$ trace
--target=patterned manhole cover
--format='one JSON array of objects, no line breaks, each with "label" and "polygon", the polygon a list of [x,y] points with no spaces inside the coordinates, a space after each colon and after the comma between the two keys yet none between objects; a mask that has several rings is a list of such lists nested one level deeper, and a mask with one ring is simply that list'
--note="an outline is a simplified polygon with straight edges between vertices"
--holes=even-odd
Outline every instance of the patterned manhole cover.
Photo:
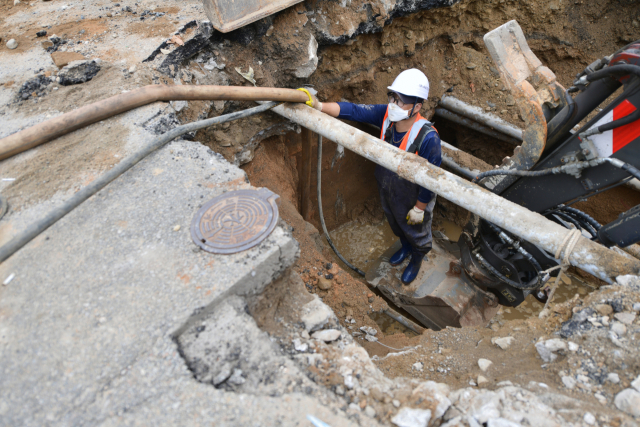
[{"label": "patterned manhole cover", "polygon": [[216,197],[204,205],[195,216],[191,225],[191,234],[195,243],[208,252],[223,254],[229,254],[239,252],[250,248],[258,244],[272,232],[277,222],[279,213],[275,200],[280,197],[267,189],[263,188],[259,190],[242,190],[232,191]]}]

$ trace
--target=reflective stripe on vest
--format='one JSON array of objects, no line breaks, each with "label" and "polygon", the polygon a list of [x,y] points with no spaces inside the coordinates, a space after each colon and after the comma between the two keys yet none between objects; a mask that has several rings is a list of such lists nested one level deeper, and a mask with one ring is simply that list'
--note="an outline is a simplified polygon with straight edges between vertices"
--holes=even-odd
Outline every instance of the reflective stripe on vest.
[{"label": "reflective stripe on vest", "polygon": [[[409,132],[406,132],[403,138],[399,147],[400,150],[407,151],[412,145],[423,125],[428,124],[437,132],[437,131],[428,120],[424,119],[418,112],[417,117]],[[380,138],[384,141],[384,137],[387,130],[392,123],[388,117],[388,106],[385,114]],[[417,147],[415,152],[417,152],[419,147]]]}]

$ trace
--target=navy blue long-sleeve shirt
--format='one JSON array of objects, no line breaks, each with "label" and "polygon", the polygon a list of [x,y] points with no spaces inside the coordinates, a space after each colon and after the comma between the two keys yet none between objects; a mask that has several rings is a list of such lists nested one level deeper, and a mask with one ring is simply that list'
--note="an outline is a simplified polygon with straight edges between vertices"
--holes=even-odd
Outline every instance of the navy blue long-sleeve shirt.
[{"label": "navy blue long-sleeve shirt", "polygon": [[[338,118],[343,119],[370,124],[382,128],[387,108],[387,104],[375,105],[368,105],[339,102],[340,112]],[[425,138],[417,154],[432,164],[439,167],[442,161],[441,154],[441,145],[439,136],[437,132],[430,132]],[[419,193],[418,200],[423,203],[430,203],[434,193],[422,187]],[[391,143],[398,148],[405,133],[396,132]],[[398,140],[397,144],[394,140]]]}]

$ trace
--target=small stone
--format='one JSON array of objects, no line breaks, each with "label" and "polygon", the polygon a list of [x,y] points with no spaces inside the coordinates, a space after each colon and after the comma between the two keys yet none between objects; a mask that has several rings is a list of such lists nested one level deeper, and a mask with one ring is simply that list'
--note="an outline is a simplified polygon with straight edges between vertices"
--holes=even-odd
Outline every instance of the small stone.
[{"label": "small stone", "polygon": [[503,350],[507,350],[515,340],[515,339],[516,338],[508,336],[510,337],[494,337],[491,339],[491,343],[497,346]]},{"label": "small stone", "polygon": [[135,73],[136,69],[136,65],[132,65],[128,70],[129,73],[131,74]]},{"label": "small stone", "polygon": [[481,358],[478,361],[478,365],[483,372],[486,372],[493,363],[493,362],[487,359]]},{"label": "small stone", "polygon": [[478,66],[474,65],[476,64],[470,63],[466,65],[466,68],[472,70],[476,68]]},{"label": "small stone", "polygon": [[93,79],[100,70],[101,68],[96,62],[91,60],[92,61],[72,61],[59,72],[58,75],[61,85],[66,86],[84,83]]},{"label": "small stone", "polygon": [[338,330],[334,329],[329,329],[325,330],[319,331],[312,333],[312,337],[318,340],[325,342],[331,342],[336,340],[340,338],[341,334],[342,333]]},{"label": "small stone", "polygon": [[577,352],[579,348],[579,345],[573,342],[569,342],[567,343],[569,351],[573,352]]},{"label": "small stone", "polygon": [[394,400],[393,398],[392,403],[395,408],[399,408],[401,404],[399,400],[395,399]]},{"label": "small stone", "polygon": [[622,411],[626,413],[635,417],[640,417],[640,393],[633,389],[625,389],[616,395],[614,399],[614,403],[617,408]]},{"label": "small stone", "polygon": [[332,284],[332,280],[327,279],[326,277],[320,276],[318,279],[318,288],[322,290],[327,290],[331,289],[333,282]]},{"label": "small stone", "polygon": [[300,339],[295,339],[293,340],[294,348],[295,350],[301,352],[305,352],[308,350],[308,346],[309,347],[307,343],[302,343]]},{"label": "small stone", "polygon": [[234,369],[233,374],[228,378],[227,382],[234,385],[239,385],[243,384],[246,380],[245,379],[242,375],[243,371],[240,369]]},{"label": "small stone", "polygon": [[6,46],[10,49],[16,49],[18,46],[18,44],[16,40],[15,39],[11,39],[7,42]]},{"label": "small stone", "polygon": [[366,334],[364,338],[368,341],[371,342],[377,342],[378,340],[378,338],[374,336]]},{"label": "small stone", "polygon": [[359,329],[369,335],[375,336],[376,335],[378,331],[375,328],[367,326],[363,326]]},{"label": "small stone", "polygon": [[390,420],[393,424],[399,427],[425,427],[428,425],[431,418],[431,410],[416,409],[404,407]]},{"label": "small stone", "polygon": [[412,369],[420,372],[423,371],[423,366],[424,366],[422,362],[417,362],[412,365]]},{"label": "small stone", "polygon": [[478,387],[480,387],[487,384],[488,383],[488,379],[485,377],[481,375],[478,375],[477,379],[477,383]]},{"label": "small stone", "polygon": [[607,380],[610,382],[614,384],[618,384],[620,381],[619,375],[616,373],[608,373],[607,376]]},{"label": "small stone", "polygon": [[638,376],[635,380],[631,382],[631,387],[633,387],[636,391],[640,392],[640,376]]},{"label": "small stone", "polygon": [[551,339],[544,342],[545,347],[551,351],[552,352],[563,351],[567,349],[567,345],[566,342],[560,339]]},{"label": "small stone", "polygon": [[51,58],[56,66],[56,67],[61,68],[67,66],[70,62],[80,60],[85,60],[84,56],[79,53],[75,52],[54,52],[51,54]]},{"label": "small stone", "polygon": [[567,389],[573,389],[576,385],[576,380],[572,377],[568,376],[564,376],[561,378],[562,382]]},{"label": "small stone", "polygon": [[177,225],[173,227],[173,231],[176,232],[180,230],[181,229],[181,225]]},{"label": "small stone", "polygon": [[364,413],[368,416],[372,418],[375,417],[376,413],[375,409],[372,407],[368,405],[367,405],[364,410]]},{"label": "small stone", "polygon": [[624,312],[620,313],[616,313],[614,316],[615,318],[616,319],[623,323],[627,325],[631,325],[635,319],[636,317],[636,313],[634,312]]},{"label": "small stone", "polygon": [[608,304],[599,304],[595,306],[596,311],[601,315],[603,316],[607,316],[613,313],[613,308]]},{"label": "small stone", "polygon": [[41,30],[36,33],[36,37],[43,37],[47,35],[47,31],[45,30]]},{"label": "small stone", "polygon": [[606,397],[599,392],[595,393],[594,392],[594,397],[602,404],[604,405],[608,403]]},{"label": "small stone", "polygon": [[536,343],[535,347],[542,360],[547,363],[555,361],[557,357],[554,353],[549,350],[544,344],[544,342],[539,342],[537,343]]},{"label": "small stone", "polygon": [[303,330],[300,335],[301,335],[301,337],[305,339],[309,339],[310,337],[309,333],[305,330]]},{"label": "small stone", "polygon": [[586,424],[590,425],[594,425],[596,423],[596,419],[594,415],[588,412],[584,414],[583,420]]},{"label": "small stone", "polygon": [[634,311],[639,312],[640,312],[640,303],[634,303],[632,308],[633,308]]},{"label": "small stone", "polygon": [[627,330],[626,326],[623,323],[619,322],[613,322],[610,327],[610,330],[616,333],[617,336],[622,336],[626,334]]}]

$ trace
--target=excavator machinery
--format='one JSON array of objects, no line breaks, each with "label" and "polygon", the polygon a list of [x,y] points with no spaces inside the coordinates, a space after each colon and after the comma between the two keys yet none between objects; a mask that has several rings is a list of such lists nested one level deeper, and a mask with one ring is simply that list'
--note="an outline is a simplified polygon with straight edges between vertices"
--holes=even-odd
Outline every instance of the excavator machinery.
[{"label": "excavator machinery", "polygon": [[[584,236],[605,246],[623,250],[638,256],[635,243],[640,241],[640,205],[621,214],[615,221],[603,225],[571,205],[640,177],[640,98],[640,41],[629,44],[609,56],[597,60],[578,73],[571,87],[566,89],[557,82],[554,73],[541,62],[530,49],[517,21],[511,21],[485,35],[484,40],[505,86],[510,90],[525,124],[522,135],[522,143],[498,168],[477,175],[473,181],[499,195],[568,228],[577,229]],[[425,326],[437,330],[448,326],[457,327],[486,324],[496,313],[500,306],[516,307],[530,295],[542,302],[547,301],[551,280],[560,270],[547,271],[561,262],[552,254],[480,218],[472,216],[455,245],[442,234],[434,233],[434,247],[423,263],[419,277],[407,287],[398,278],[402,268],[392,267],[387,260],[399,247],[392,247],[367,270],[366,279],[394,303],[408,312]],[[614,94],[613,100],[603,105]]]}]

